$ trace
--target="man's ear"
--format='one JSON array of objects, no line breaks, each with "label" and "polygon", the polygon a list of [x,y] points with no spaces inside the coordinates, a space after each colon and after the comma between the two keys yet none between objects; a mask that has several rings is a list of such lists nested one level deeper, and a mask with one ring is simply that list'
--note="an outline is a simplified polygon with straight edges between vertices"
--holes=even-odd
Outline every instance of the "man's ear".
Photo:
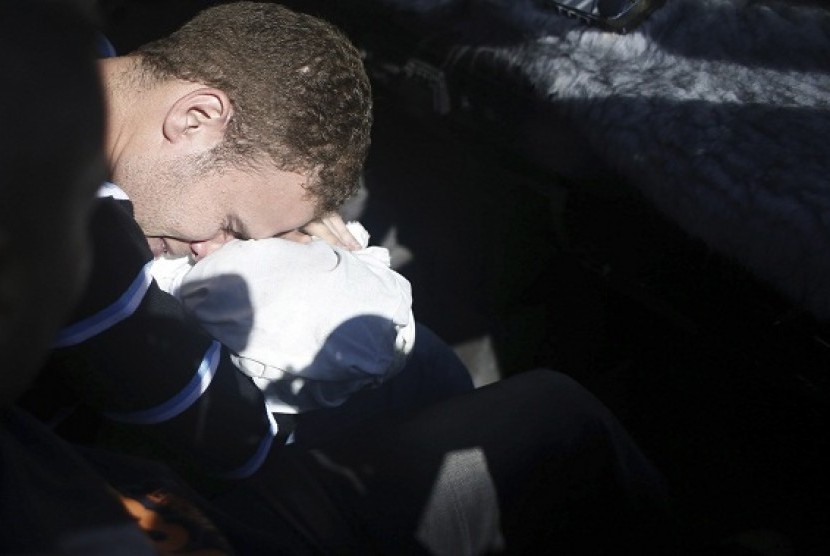
[{"label": "man's ear", "polygon": [[166,116],[163,125],[163,132],[167,140],[174,145],[183,147],[189,152],[201,152],[212,148],[222,142],[227,127],[233,115],[233,107],[227,95],[219,89],[205,87],[187,93],[174,102]]}]

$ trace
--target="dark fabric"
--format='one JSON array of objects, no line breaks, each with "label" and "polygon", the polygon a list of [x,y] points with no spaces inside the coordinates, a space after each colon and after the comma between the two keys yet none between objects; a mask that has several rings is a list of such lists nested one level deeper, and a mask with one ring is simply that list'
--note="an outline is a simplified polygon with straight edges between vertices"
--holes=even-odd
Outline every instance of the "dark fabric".
[{"label": "dark fabric", "polygon": [[[436,397],[421,397],[419,403],[438,402],[410,413],[371,413],[369,421],[347,425],[335,438],[273,448],[264,464],[251,478],[215,487],[196,480],[201,472],[231,469],[249,459],[268,432],[262,393],[231,364],[224,349],[211,387],[185,413],[156,425],[120,425],[141,437],[162,443],[172,456],[159,451],[210,502],[201,507],[241,554],[302,553],[419,553],[426,550],[446,554],[480,553],[505,548],[514,553],[544,545],[566,554],[650,553],[665,553],[660,542],[666,530],[661,479],[614,418],[595,398],[566,376],[548,371],[531,372],[441,401],[442,391],[469,390],[469,378],[455,382],[462,375],[439,368],[453,363],[442,343],[427,349],[415,358],[410,386]],[[193,378],[195,360],[212,343],[181,310],[176,301],[151,285],[134,316],[79,345],[56,350],[48,377],[62,376],[61,387],[74,389],[84,403],[99,411],[135,410],[173,397]],[[151,256],[130,214],[113,201],[102,201],[94,217],[95,267],[89,291],[76,317],[80,319],[113,302]],[[111,466],[89,455],[108,482],[141,499],[141,489],[156,488],[157,474]],[[177,457],[190,456],[183,466]]]},{"label": "dark fabric", "polygon": [[436,404],[407,416],[388,418],[353,429],[347,440],[330,441],[311,449],[289,444],[255,476],[214,500],[220,507],[256,527],[267,529],[271,523],[289,521],[324,553],[398,554],[434,552],[445,554],[501,550],[518,553],[597,554],[669,554],[672,529],[663,481],[607,408],[567,376],[549,371],[532,371]]},{"label": "dark fabric", "polygon": [[224,512],[199,493],[191,488],[181,477],[165,465],[145,459],[116,453],[95,447],[78,447],[79,452],[100,475],[123,497],[140,504],[139,511],[144,512],[145,508],[161,517],[153,516],[152,521],[162,521],[163,527],[157,527],[156,538],[165,542],[169,552],[187,554],[189,549],[193,554],[227,554],[234,553],[243,556],[308,553],[307,543],[299,537],[286,520],[276,519],[261,529],[255,529],[235,516]]},{"label": "dark fabric", "polygon": [[[55,399],[79,401],[99,412],[123,413],[153,408],[180,394],[192,381],[213,340],[184,311],[179,303],[152,283],[132,316],[79,344],[55,350],[39,382],[60,391]],[[270,433],[263,397],[258,388],[231,363],[227,350],[222,348],[215,376],[206,392],[178,416],[150,425],[118,425],[161,445],[176,458],[176,464],[186,462],[194,472],[219,474],[233,470],[249,461],[263,441]],[[77,323],[109,307],[124,294],[152,257],[143,235],[132,217],[129,203],[106,198],[99,200],[92,220],[94,264],[86,292],[70,322]],[[56,408],[37,407],[46,396],[40,392],[26,396],[22,404],[36,408],[40,418],[49,419],[59,412]]]},{"label": "dark fabric", "polygon": [[[181,392],[192,380],[212,340],[183,310],[178,301],[151,284],[133,315],[78,345],[56,350],[36,387],[21,403],[47,422],[60,422],[62,411],[72,416],[55,429],[77,442],[104,442],[112,448],[164,460],[205,488],[221,488],[209,476],[233,469],[247,462],[267,433],[264,404],[260,391],[230,361],[225,347],[210,387],[197,402],[176,417],[157,424],[146,425],[111,422],[95,424],[95,415],[138,411],[155,407]],[[300,417],[295,438],[308,443],[341,434],[360,421],[377,418],[386,412],[409,410],[473,389],[468,370],[449,347],[425,327],[419,324],[415,346],[404,369],[391,381],[378,388],[360,392],[342,406]],[[78,323],[106,309],[129,288],[151,256],[141,231],[132,218],[129,202],[101,199],[92,219],[95,259],[91,282],[71,321]],[[104,432],[89,435],[90,426]],[[287,435],[281,433],[276,442],[281,443]]]},{"label": "dark fabric", "polygon": [[277,522],[267,532],[254,530],[230,516],[217,511],[164,465],[103,450],[69,445],[20,409],[8,409],[0,412],[0,524],[0,554],[56,554],[84,556],[179,554],[247,555],[272,554],[280,546],[288,553],[296,553],[289,543],[297,536]]},{"label": "dark fabric", "polygon": [[[224,539],[229,540],[239,554],[457,554],[490,552],[580,554],[672,554],[670,521],[662,479],[603,405],[567,376],[548,371],[528,372],[407,415],[354,426],[346,438],[325,442],[312,449],[292,444],[275,451],[256,476],[240,482],[230,490],[209,500],[197,495],[164,466],[95,449],[82,449],[82,454],[106,483],[60,441],[40,442],[52,435],[33,423],[37,436],[24,431],[25,445],[1,429],[3,495],[0,501],[2,523],[33,523],[31,530],[46,544],[68,526],[73,531],[124,524],[125,514],[112,495],[114,490],[158,513],[158,504],[178,510],[175,520],[167,514],[150,531],[168,546],[179,538],[189,538],[187,546],[229,551]],[[30,535],[4,528],[0,543],[5,552],[16,551],[34,541]],[[114,538],[105,547],[129,548],[137,538]],[[21,430],[14,420],[4,419],[5,429]]]},{"label": "dark fabric", "polygon": [[0,554],[71,554],[111,554],[113,546],[123,546],[123,554],[152,554],[151,547],[108,486],[71,447],[22,411],[15,409],[0,410],[0,537]]},{"label": "dark fabric", "polygon": [[313,411],[297,415],[295,419],[294,441],[309,447],[342,434],[359,423],[385,417],[391,412],[400,413],[427,406],[450,397],[472,391],[473,383],[469,371],[451,348],[426,326],[416,322],[416,336],[415,343],[404,367],[395,377],[377,387],[356,392],[341,406]]}]

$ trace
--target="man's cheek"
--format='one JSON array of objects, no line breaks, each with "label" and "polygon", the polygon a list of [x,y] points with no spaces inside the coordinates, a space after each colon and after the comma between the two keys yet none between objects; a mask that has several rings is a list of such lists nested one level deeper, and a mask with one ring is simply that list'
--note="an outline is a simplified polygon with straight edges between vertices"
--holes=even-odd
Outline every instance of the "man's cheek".
[{"label": "man's cheek", "polygon": [[191,255],[190,243],[171,239],[165,239],[166,249],[165,256],[169,258],[177,258]]}]

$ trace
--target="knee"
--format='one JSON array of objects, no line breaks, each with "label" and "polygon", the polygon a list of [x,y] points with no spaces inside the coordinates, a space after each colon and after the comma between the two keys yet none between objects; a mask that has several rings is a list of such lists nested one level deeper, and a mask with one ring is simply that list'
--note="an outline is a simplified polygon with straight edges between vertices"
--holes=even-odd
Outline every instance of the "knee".
[{"label": "knee", "polygon": [[587,389],[570,376],[560,372],[546,368],[537,368],[516,375],[516,378],[520,378],[526,384],[525,388],[529,388],[538,389],[548,396],[552,394],[558,396],[566,394],[570,397],[580,398],[585,397],[594,398]]},{"label": "knee", "polygon": [[551,415],[556,414],[562,417],[567,416],[568,420],[604,421],[611,417],[611,413],[602,402],[587,389],[574,379],[567,375],[544,367],[519,373],[502,382],[511,382],[516,393],[516,397],[522,399],[527,404],[537,407],[541,411]]},{"label": "knee", "polygon": [[441,385],[453,394],[457,394],[469,391],[473,389],[472,377],[464,364],[451,347],[429,328],[416,322],[416,339],[406,367],[412,372],[420,373],[434,386]]}]

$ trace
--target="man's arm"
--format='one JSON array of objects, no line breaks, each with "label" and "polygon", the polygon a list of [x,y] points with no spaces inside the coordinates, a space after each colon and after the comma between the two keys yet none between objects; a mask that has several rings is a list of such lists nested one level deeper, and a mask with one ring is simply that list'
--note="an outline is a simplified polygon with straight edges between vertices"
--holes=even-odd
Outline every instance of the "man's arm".
[{"label": "man's arm", "polygon": [[128,203],[103,198],[93,216],[92,227],[95,259],[88,288],[70,324],[59,333],[51,364],[72,385],[84,403],[99,411],[105,418],[162,442],[179,457],[183,456],[199,472],[233,478],[248,476],[259,467],[270,449],[277,428],[266,408],[260,390],[231,363],[226,349],[204,332],[173,297],[159,289],[148,273],[148,265],[152,257],[141,231],[126,208]]}]

